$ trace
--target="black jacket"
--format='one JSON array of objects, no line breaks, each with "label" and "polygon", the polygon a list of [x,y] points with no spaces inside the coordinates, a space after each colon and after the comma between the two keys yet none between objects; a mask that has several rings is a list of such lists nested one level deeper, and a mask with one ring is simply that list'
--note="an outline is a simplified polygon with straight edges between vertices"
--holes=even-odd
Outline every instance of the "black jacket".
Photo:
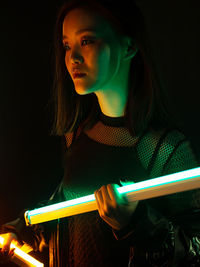
[{"label": "black jacket", "polygon": [[[188,266],[200,266],[200,190],[192,190],[184,192],[147,200],[141,201],[132,217],[130,224],[124,229],[117,231],[110,229],[113,233],[116,239],[120,240],[124,239],[128,242],[130,249],[130,253],[129,266],[152,266],[156,267],[173,266]],[[67,218],[56,220],[38,225],[34,225],[26,228],[23,216],[24,210],[18,219],[3,226],[1,230],[3,232],[11,231],[16,233],[20,239],[32,245],[35,251],[41,251],[45,246],[49,246],[49,267],[66,267],[67,251]],[[181,133],[176,134],[175,141],[170,142],[170,138],[175,136],[174,131],[168,130],[161,135],[155,147],[153,155],[147,167],[143,165],[147,170],[151,178],[187,169],[193,168],[198,166],[189,143]],[[39,204],[46,205],[65,200],[61,183],[49,200]],[[169,142],[164,145],[169,146],[169,152],[165,154],[165,158],[161,160],[162,147],[164,138],[166,141],[166,136],[169,136]],[[143,145],[141,141],[137,149],[139,158],[141,158],[142,148]],[[167,208],[163,209],[164,205]]]}]

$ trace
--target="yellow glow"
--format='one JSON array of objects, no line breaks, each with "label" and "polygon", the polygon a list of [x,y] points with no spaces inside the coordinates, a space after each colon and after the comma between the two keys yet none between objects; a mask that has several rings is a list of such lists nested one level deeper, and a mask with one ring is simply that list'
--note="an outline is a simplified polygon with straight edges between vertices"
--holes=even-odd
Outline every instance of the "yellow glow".
[{"label": "yellow glow", "polygon": [[[10,246],[11,248],[15,248],[14,252],[15,256],[19,257],[18,258],[29,266],[32,267],[44,267],[44,264],[35,259],[16,246],[14,241],[13,241]],[[0,245],[3,245],[4,241],[4,237],[2,236],[0,236]]]},{"label": "yellow glow", "polygon": [[[134,183],[117,188],[118,193],[122,194],[126,193],[126,195],[129,201],[135,201],[147,199],[155,197],[162,196],[179,192],[200,188],[200,167],[180,172],[173,174],[166,175],[161,177],[150,179],[142,182]],[[92,211],[97,210],[97,206],[94,194],[87,196],[67,201],[62,202],[37,209],[29,211],[26,211],[24,215],[27,226],[28,225],[40,223],[56,219],[70,216]]]},{"label": "yellow glow", "polygon": [[[32,224],[34,224],[48,221],[56,219],[83,213],[89,212],[95,210],[97,210],[97,206],[96,201],[94,196],[93,194],[93,199],[95,200],[91,200],[88,202],[79,203],[75,205],[69,206],[68,205],[64,206],[62,205],[62,208],[59,207],[58,209],[52,209],[48,210],[48,209],[43,212],[40,211],[40,212],[33,215],[31,215],[31,220],[27,210],[27,212],[25,212],[25,220],[27,225]],[[63,204],[64,203],[60,203],[58,204]],[[28,215],[29,217],[29,218],[27,217]]]}]

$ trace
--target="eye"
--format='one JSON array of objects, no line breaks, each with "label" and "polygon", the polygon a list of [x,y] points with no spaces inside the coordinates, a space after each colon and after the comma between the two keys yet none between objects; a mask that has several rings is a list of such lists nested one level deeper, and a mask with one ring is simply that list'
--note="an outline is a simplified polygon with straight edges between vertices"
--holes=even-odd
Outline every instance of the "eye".
[{"label": "eye", "polygon": [[81,44],[85,43],[86,45],[89,44],[90,44],[95,42],[93,40],[85,39],[84,40],[83,39]]},{"label": "eye", "polygon": [[68,45],[64,43],[63,46],[64,50],[69,50],[69,46]]},{"label": "eye", "polygon": [[[94,40],[87,39],[83,39],[81,42],[81,45],[85,45],[83,46],[94,43]],[[68,44],[67,43],[63,43],[63,46],[64,50],[68,51],[70,48]]]}]

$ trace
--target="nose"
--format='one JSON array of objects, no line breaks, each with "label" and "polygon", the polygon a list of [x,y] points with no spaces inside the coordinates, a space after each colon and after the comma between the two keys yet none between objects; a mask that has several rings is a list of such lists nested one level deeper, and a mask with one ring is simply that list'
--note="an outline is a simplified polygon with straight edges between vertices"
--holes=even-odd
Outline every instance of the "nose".
[{"label": "nose", "polygon": [[78,63],[82,63],[83,62],[83,58],[80,53],[79,53],[76,51],[72,51],[71,56],[70,60],[71,58],[71,63],[75,63],[73,64]]}]

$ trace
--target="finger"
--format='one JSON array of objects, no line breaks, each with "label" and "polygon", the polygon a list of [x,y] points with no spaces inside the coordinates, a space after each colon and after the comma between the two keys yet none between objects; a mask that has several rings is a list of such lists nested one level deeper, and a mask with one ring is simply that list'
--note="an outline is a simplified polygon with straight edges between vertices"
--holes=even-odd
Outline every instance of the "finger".
[{"label": "finger", "polygon": [[125,204],[123,205],[127,204],[127,199],[125,195],[126,194],[119,194],[118,190],[116,189],[120,187],[116,184],[113,184],[109,185],[108,189],[110,196],[111,194],[112,200],[117,202],[117,204]]},{"label": "finger", "polygon": [[3,245],[1,252],[5,255],[9,255],[8,254],[10,250],[10,244],[7,244]]},{"label": "finger", "polygon": [[[120,180],[121,187],[122,186],[126,186],[134,184],[136,182],[129,180],[124,180],[126,181]],[[126,194],[122,194],[123,197],[127,203],[129,202],[127,198]]]},{"label": "finger", "polygon": [[13,258],[15,253],[14,254],[15,248],[14,248],[10,250],[9,254],[10,258]]},{"label": "finger", "polygon": [[6,234],[5,234],[4,238],[3,247],[3,251],[9,251],[10,249],[11,242],[14,240],[13,235],[10,233]]},{"label": "finger", "polygon": [[111,197],[108,191],[108,186],[110,185],[104,186],[106,185],[102,186],[100,190],[102,197],[103,203],[107,203],[111,201]]},{"label": "finger", "polygon": [[107,187],[108,193],[112,202],[112,203],[117,204],[118,202],[119,197],[118,194],[120,194],[116,191],[115,186],[115,184],[108,184]]},{"label": "finger", "polygon": [[120,180],[120,184],[123,186],[125,186],[129,185],[134,184],[134,181],[132,181],[124,180],[126,181]]},{"label": "finger", "polygon": [[116,188],[119,187],[117,184],[110,184],[107,186],[109,194],[112,200],[113,198],[116,199],[117,198],[119,193],[117,192]]},{"label": "finger", "polygon": [[100,190],[96,190],[94,193],[97,205],[98,211],[101,217],[102,210],[101,207],[101,195],[99,191]]},{"label": "finger", "polygon": [[117,188],[118,188],[120,187],[116,184],[112,184],[108,185],[108,190],[110,195],[112,199],[112,200],[116,200],[117,202],[121,202],[120,201],[122,197],[117,190]]},{"label": "finger", "polygon": [[96,190],[96,194],[99,204],[102,205],[103,203],[102,189],[102,186],[100,189]]},{"label": "finger", "polygon": [[98,191],[97,189],[94,193],[94,194],[96,201],[98,209],[99,209],[99,202],[98,195]]}]

